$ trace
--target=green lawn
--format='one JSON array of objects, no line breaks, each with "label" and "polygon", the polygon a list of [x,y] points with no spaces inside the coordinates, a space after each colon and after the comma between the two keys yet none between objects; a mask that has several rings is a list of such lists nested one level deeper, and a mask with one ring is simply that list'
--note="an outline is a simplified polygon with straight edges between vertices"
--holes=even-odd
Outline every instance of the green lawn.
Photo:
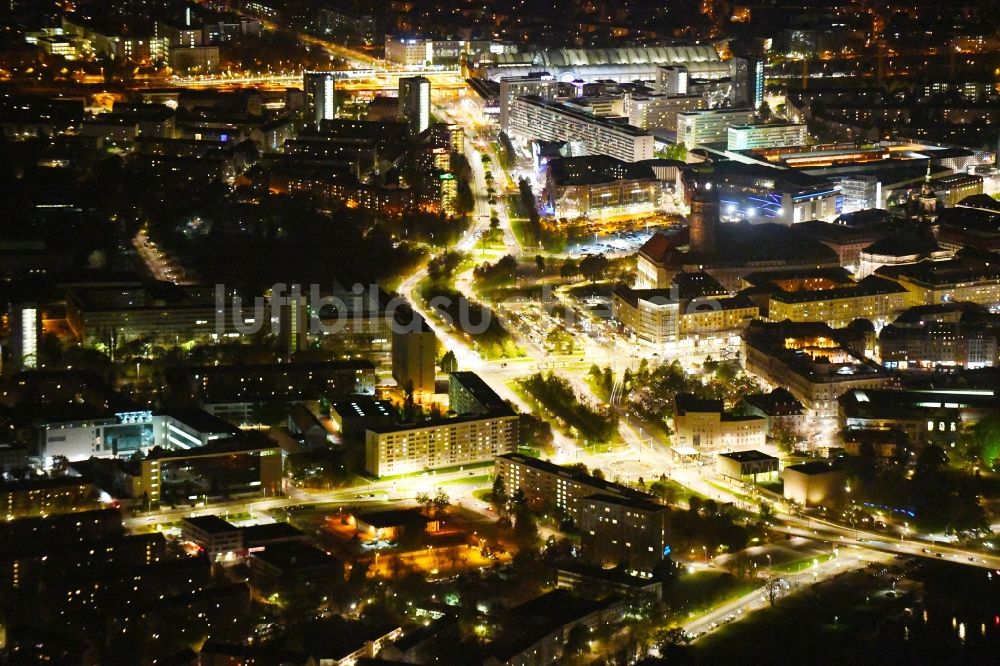
[{"label": "green lawn", "polygon": [[675,616],[675,621],[681,622],[709,611],[719,605],[744,595],[759,585],[753,581],[739,578],[729,573],[715,570],[705,570],[692,573],[684,574],[675,582],[664,589],[663,598]]}]

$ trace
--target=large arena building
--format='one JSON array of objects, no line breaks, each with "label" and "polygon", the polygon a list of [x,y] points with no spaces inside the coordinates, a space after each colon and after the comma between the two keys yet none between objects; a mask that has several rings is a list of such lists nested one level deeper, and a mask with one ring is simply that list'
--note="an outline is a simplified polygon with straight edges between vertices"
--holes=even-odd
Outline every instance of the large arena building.
[{"label": "large arena building", "polygon": [[562,82],[580,81],[587,82],[611,79],[618,81],[655,80],[658,66],[679,65],[687,67],[690,78],[713,80],[730,77],[732,73],[732,61],[722,60],[715,47],[710,45],[672,46],[659,45],[613,48],[579,49],[567,48],[520,53],[495,54],[492,61],[482,63],[483,76],[496,81],[503,77],[521,77],[537,71],[546,71]]}]

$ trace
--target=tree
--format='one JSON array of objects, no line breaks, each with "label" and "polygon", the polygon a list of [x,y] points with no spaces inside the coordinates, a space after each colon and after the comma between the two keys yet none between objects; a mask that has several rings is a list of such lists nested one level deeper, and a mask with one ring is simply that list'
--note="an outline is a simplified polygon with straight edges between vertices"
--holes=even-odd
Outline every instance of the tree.
[{"label": "tree", "polygon": [[565,279],[571,278],[579,274],[580,270],[578,264],[572,259],[566,259],[563,263],[560,269],[560,276]]},{"label": "tree", "polygon": [[677,143],[675,144],[671,144],[662,150],[658,152],[658,157],[665,159],[680,161],[686,161],[687,155],[687,147],[682,143]]},{"label": "tree", "polygon": [[503,477],[498,475],[494,480],[490,497],[491,503],[498,514],[501,513],[501,509],[506,507],[506,505],[508,498],[505,483]]},{"label": "tree", "polygon": [[765,123],[769,122],[771,119],[773,114],[769,103],[765,99],[761,104],[757,111],[757,116],[759,121]]},{"label": "tree", "polygon": [[656,638],[656,647],[662,653],[668,650],[672,647],[682,646],[690,643],[691,639],[687,632],[681,627],[674,627],[661,632]]},{"label": "tree", "polygon": [[592,283],[596,282],[597,280],[602,279],[610,264],[607,258],[602,254],[588,255],[581,260],[579,266],[580,273]]},{"label": "tree", "polygon": [[543,419],[531,413],[523,413],[519,415],[519,446],[533,447],[536,446],[547,451],[551,449],[554,439],[551,424]]},{"label": "tree", "polygon": [[450,496],[442,489],[438,489],[435,495],[431,500],[430,504],[433,506],[435,515],[439,517],[443,515],[450,504]]},{"label": "tree", "polygon": [[799,440],[799,434],[787,421],[780,419],[776,419],[771,428],[771,437],[778,449],[784,453],[791,453],[794,449]]},{"label": "tree", "polygon": [[540,542],[540,536],[535,517],[525,503],[515,504],[513,515],[514,522],[511,537],[514,544],[519,552],[537,554]]},{"label": "tree", "polygon": [[928,444],[917,457],[916,466],[916,472],[918,477],[925,478],[936,475],[938,471],[948,463],[948,456],[942,448],[934,444]]},{"label": "tree", "polygon": [[448,373],[458,372],[458,364],[456,355],[453,350],[448,350],[442,357],[440,364],[442,372]]},{"label": "tree", "polygon": [[773,505],[765,501],[761,501],[759,505],[759,520],[764,523],[769,523],[774,520],[775,514]]},{"label": "tree", "polygon": [[544,273],[546,266],[545,258],[541,255],[536,255],[535,259],[535,263],[537,268],[539,272]]},{"label": "tree", "polygon": [[660,499],[669,504],[672,504],[676,499],[677,492],[674,486],[664,481],[654,481],[649,488],[649,492]]},{"label": "tree", "polygon": [[782,595],[784,588],[780,579],[776,577],[769,577],[765,579],[762,589],[762,594],[772,607],[774,607],[778,598]]},{"label": "tree", "polygon": [[583,624],[578,624],[572,628],[568,634],[564,648],[564,652],[571,655],[579,655],[589,652],[589,630],[587,626]]}]

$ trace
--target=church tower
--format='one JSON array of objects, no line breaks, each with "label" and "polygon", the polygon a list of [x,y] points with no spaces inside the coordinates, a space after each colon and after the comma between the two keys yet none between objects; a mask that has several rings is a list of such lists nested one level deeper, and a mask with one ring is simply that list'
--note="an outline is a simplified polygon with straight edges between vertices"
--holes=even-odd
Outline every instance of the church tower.
[{"label": "church tower", "polygon": [[717,235],[719,220],[719,201],[718,194],[710,180],[694,180],[691,185],[689,228],[689,246],[691,252],[706,255],[714,253],[716,249]]},{"label": "church tower", "polygon": [[937,218],[938,201],[931,182],[931,164],[928,158],[927,170],[924,181],[921,187],[920,193],[917,198],[916,216],[918,220],[929,223],[935,222]]}]

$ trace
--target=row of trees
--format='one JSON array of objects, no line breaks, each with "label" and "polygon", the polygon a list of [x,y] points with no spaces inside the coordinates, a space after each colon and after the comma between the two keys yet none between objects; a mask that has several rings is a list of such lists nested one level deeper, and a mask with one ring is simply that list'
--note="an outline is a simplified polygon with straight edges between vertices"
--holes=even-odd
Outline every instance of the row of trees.
[{"label": "row of trees", "polygon": [[599,411],[581,402],[567,380],[550,372],[546,376],[539,372],[520,381],[523,390],[569,427],[575,428],[581,438],[594,443],[608,442],[617,430],[617,415],[611,412]]}]

